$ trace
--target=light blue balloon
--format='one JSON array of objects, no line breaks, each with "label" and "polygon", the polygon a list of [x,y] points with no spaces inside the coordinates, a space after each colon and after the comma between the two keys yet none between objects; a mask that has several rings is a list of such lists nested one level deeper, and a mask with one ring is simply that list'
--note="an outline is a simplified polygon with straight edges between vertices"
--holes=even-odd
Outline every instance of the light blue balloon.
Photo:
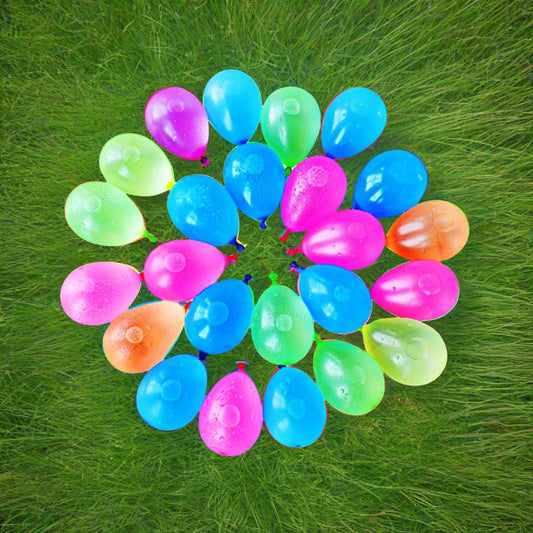
[{"label": "light blue balloon", "polygon": [[427,187],[428,178],[426,167],[419,157],[406,150],[391,150],[382,153],[370,160],[359,175],[356,184],[353,197],[353,208],[369,212],[378,218],[398,216],[418,204]]},{"label": "light blue balloon", "polygon": [[190,175],[182,178],[171,188],[167,201],[167,207],[171,220],[178,230],[191,239],[208,243],[218,247],[228,244],[235,244],[239,228],[239,221],[237,208],[231,196],[225,188],[215,179],[205,175]]},{"label": "light blue balloon", "polygon": [[178,429],[191,422],[199,411],[206,395],[207,383],[207,375],[205,366],[196,356],[185,354],[175,356],[160,362],[147,372],[140,383],[137,391],[136,400],[138,412],[145,422],[156,429],[168,431]]},{"label": "light blue balloon", "polygon": [[387,115],[385,104],[378,94],[368,88],[356,87],[344,91],[337,95],[330,103],[324,114],[321,138],[325,155],[337,159],[344,159],[360,153],[374,143],[382,133],[386,125]]},{"label": "light blue balloon", "polygon": [[317,384],[303,371],[290,367],[283,367],[274,374],[267,385],[264,395],[263,410],[264,422],[269,433],[274,439],[285,446],[298,448],[310,445],[318,439],[325,428],[327,415],[324,397]]},{"label": "light blue balloon", "polygon": [[227,352],[237,346],[243,339],[250,326],[254,307],[252,290],[243,282],[235,279],[228,279],[211,285],[198,294],[193,300],[185,316],[185,328],[188,339],[198,350],[211,354],[217,354]]},{"label": "light blue balloon", "polygon": [[218,133],[226,140],[233,144],[240,145],[245,143],[254,135],[259,123],[262,106],[261,94],[254,80],[247,74],[238,70],[225,70],[218,73],[210,79],[204,90],[203,97],[203,104],[210,122]]},{"label": "light blue balloon", "polygon": [[260,221],[262,229],[266,228],[265,220],[276,211],[281,201],[286,180],[284,166],[279,157],[273,149],[261,143],[247,143],[232,150],[226,159],[223,172],[224,183],[226,188],[233,198],[239,210],[249,217]]},{"label": "light blue balloon", "polygon": [[311,266],[307,268],[298,268],[299,277],[298,288],[300,296],[309,310],[315,322],[328,331],[339,334],[351,333],[357,330],[367,322],[371,314],[372,308],[372,302],[369,290],[362,279],[352,272],[337,266],[320,264]]}]

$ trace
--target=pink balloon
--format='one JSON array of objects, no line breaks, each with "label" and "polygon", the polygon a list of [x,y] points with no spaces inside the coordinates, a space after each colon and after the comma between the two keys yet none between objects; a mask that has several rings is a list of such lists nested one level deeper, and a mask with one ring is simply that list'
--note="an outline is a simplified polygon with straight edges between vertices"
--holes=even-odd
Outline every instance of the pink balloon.
[{"label": "pink balloon", "polygon": [[192,160],[201,159],[205,152],[209,138],[209,124],[206,112],[203,106],[196,96],[183,88],[171,87],[159,90],[150,97],[146,105],[144,113],[146,126],[148,130],[157,143],[170,152],[182,158]]},{"label": "pink balloon", "polygon": [[257,440],[261,431],[263,419],[262,402],[256,387],[252,380],[244,370],[244,363],[239,363],[239,370],[228,374],[215,384],[203,402],[199,415],[199,431],[202,439],[208,448],[220,455],[229,456],[234,456],[242,454],[249,450]]},{"label": "pink balloon", "polygon": [[398,266],[390,270],[377,279],[371,290],[371,297],[378,305],[387,311],[400,317],[424,321],[438,318],[447,314],[456,305],[459,295],[459,284],[457,278],[450,268],[435,260],[415,260]]},{"label": "pink balloon", "polygon": [[152,294],[158,298],[178,302],[185,302],[191,300],[204,289],[217,281],[229,263],[236,261],[237,255],[226,256],[215,247],[207,243],[194,240],[185,239],[170,241],[160,245],[150,252],[145,262],[143,275],[147,287]]},{"label": "pink balloon", "polygon": [[312,156],[299,163],[293,168],[285,186],[281,202],[281,217],[286,228],[291,232],[306,231],[325,217],[335,213],[340,206],[345,196],[347,188],[347,180],[344,171],[340,165],[331,158],[323,156]]},{"label": "pink balloon", "polygon": [[108,323],[127,310],[136,298],[140,289],[142,278],[138,271],[129,265],[111,262],[97,262],[84,265],[75,270],[68,275],[63,284],[60,293],[61,304],[65,312],[72,320],[85,325],[100,325]]},{"label": "pink balloon", "polygon": [[378,259],[384,249],[385,241],[385,233],[379,220],[369,213],[353,209],[347,209],[333,214],[314,225],[305,235],[299,247],[288,250],[289,256],[298,253],[302,253],[309,259],[318,264],[326,264],[338,266],[350,270],[359,269],[370,265]]}]

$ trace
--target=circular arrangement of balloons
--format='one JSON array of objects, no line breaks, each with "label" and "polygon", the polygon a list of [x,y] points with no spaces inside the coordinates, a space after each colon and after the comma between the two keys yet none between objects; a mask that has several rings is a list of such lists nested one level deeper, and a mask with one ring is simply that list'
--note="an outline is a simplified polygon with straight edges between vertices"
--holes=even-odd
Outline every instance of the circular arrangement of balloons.
[{"label": "circular arrangement of balloons", "polygon": [[[327,407],[357,417],[376,409],[385,394],[385,377],[408,386],[427,385],[439,377],[447,364],[447,348],[440,334],[425,322],[450,313],[459,298],[459,282],[450,268],[442,263],[463,249],[470,233],[467,219],[459,207],[441,200],[421,201],[429,180],[425,165],[417,155],[402,149],[381,152],[371,159],[355,181],[352,208],[341,210],[350,178],[337,160],[351,157],[372,146],[385,129],[387,113],[383,100],[372,89],[357,87],[343,91],[330,102],[322,116],[314,97],[302,88],[286,87],[276,90],[263,101],[258,86],[247,73],[226,69],[209,79],[201,100],[182,87],[168,87],[157,91],[148,99],[143,116],[152,139],[136,133],[122,133],[110,139],[102,149],[98,160],[104,180],[79,184],[66,199],[65,216],[70,228],[84,241],[103,246],[122,246],[144,238],[156,243],[156,238],[147,231],[143,215],[129,196],[151,196],[167,193],[168,218],[184,237],[156,245],[146,258],[142,271],[117,262],[99,262],[82,265],[67,276],[60,291],[61,306],[71,319],[83,325],[108,325],[103,337],[103,351],[110,364],[124,373],[144,373],[135,398],[140,417],[152,427],[164,431],[178,430],[198,417],[199,434],[208,448],[219,455],[237,456],[252,448],[264,426],[273,439],[290,448],[305,447],[315,442],[326,428]],[[289,256],[301,253],[314,264],[304,269],[292,260],[290,270],[298,275],[298,293],[278,283],[275,273],[270,274],[271,284],[256,300],[249,284],[252,278],[218,280],[239,254],[225,255],[216,247],[233,244],[239,253],[245,249],[238,239],[240,213],[258,221],[261,229],[278,208],[286,230],[281,239],[284,243],[291,232],[305,232],[299,246],[286,251]],[[277,366],[262,396],[242,363],[207,391],[207,357],[230,352],[239,345],[250,329],[254,349],[267,362]],[[206,165],[210,125],[234,147],[225,159],[221,180],[203,173],[177,177],[165,152]],[[375,263],[386,247],[406,261],[380,276],[370,289],[355,271]],[[322,339],[315,331],[315,324],[337,336],[361,331],[364,349],[340,339]],[[170,355],[183,331],[199,354]],[[313,378],[294,366],[308,354],[314,344]],[[143,281],[155,300],[132,307]],[[394,316],[370,322],[373,302]],[[309,156],[320,132],[324,155]],[[398,216],[386,234],[379,218]],[[260,124],[265,143],[250,142]]]}]

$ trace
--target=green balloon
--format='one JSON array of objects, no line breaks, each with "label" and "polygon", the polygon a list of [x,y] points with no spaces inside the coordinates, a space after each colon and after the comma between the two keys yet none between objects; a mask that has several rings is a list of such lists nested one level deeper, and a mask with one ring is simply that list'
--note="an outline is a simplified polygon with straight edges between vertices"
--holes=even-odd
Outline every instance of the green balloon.
[{"label": "green balloon", "polygon": [[67,198],[65,206],[65,217],[71,229],[81,238],[91,243],[106,246],[121,246],[146,237],[153,241],[157,240],[144,227],[144,218],[136,205],[125,193],[109,183],[103,182],[86,182],[75,188]]},{"label": "green balloon", "polygon": [[443,372],[447,362],[447,350],[444,342],[439,333],[425,323],[410,318],[388,318],[377,320],[363,327],[362,331],[365,347],[369,354],[378,362],[384,373],[397,382],[407,385],[415,386],[424,385],[433,381]]},{"label": "green balloon", "polygon": [[275,284],[263,292],[256,305],[252,316],[251,331],[253,343],[258,353],[268,362],[279,365],[288,365],[300,361],[309,351],[313,342],[314,328],[313,320],[307,308],[301,299],[289,288]]},{"label": "green balloon", "polygon": [[313,96],[303,89],[296,87],[286,87],[274,91],[266,100],[263,106],[260,119],[262,132],[267,145],[274,149],[286,166],[292,167],[306,158],[317,138],[321,125],[321,115],[319,107]]},{"label": "green balloon", "polygon": [[383,398],[385,387],[384,375],[379,366],[365,351],[347,342],[335,340],[318,340],[313,362],[313,367],[316,381],[326,400],[331,406],[343,413],[350,415],[363,415],[374,409]]},{"label": "green balloon", "polygon": [[107,182],[115,186],[128,194],[139,196],[154,196],[169,190],[174,183],[174,176],[172,166],[162,149],[153,141],[144,136],[132,133],[124,133],[111,138],[102,148],[99,159],[100,170]]}]

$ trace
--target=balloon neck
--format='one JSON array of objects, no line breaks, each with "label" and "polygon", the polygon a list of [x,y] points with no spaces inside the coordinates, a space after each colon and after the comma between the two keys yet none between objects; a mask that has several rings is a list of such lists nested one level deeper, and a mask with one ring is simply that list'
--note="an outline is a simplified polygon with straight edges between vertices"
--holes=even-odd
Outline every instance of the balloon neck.
[{"label": "balloon neck", "polygon": [[317,344],[318,345],[323,344],[321,343],[325,342],[319,335],[319,334],[315,332],[314,335],[314,339]]},{"label": "balloon neck", "polygon": [[233,244],[236,248],[238,253],[242,252],[246,247],[246,245],[240,242],[237,237],[229,244]]},{"label": "balloon neck", "polygon": [[264,230],[267,229],[267,226],[265,221],[264,220],[260,222],[260,228]]},{"label": "balloon neck", "polygon": [[270,273],[268,277],[269,277],[272,283],[272,286],[276,286],[279,285],[277,281],[277,274],[275,273]]},{"label": "balloon neck", "polygon": [[288,365],[284,365],[280,364],[282,365],[276,365],[278,366],[278,370],[279,370],[286,367]]},{"label": "balloon neck", "polygon": [[296,254],[300,252],[299,247],[295,247],[297,248],[292,248],[288,250],[287,250],[286,254],[290,256],[296,255]]},{"label": "balloon neck", "polygon": [[206,362],[205,361],[209,355],[209,354],[203,351],[199,351],[198,355],[198,359],[202,362]]},{"label": "balloon neck", "polygon": [[243,282],[247,285],[249,285],[249,282],[254,279],[252,277],[250,274],[245,274]]},{"label": "balloon neck", "polygon": [[285,167],[285,175],[288,176],[291,174],[292,170],[293,169],[289,166]]},{"label": "balloon neck", "polygon": [[233,263],[233,264],[237,261],[238,257],[238,254],[236,253],[233,254],[225,256],[226,262],[226,267],[229,263]]},{"label": "balloon neck", "polygon": [[238,361],[236,364],[238,368],[238,371],[245,371],[245,369],[247,365],[247,363],[243,361]]},{"label": "balloon neck", "polygon": [[154,235],[147,231],[146,228],[144,230],[143,237],[148,238],[152,244],[153,243],[160,242],[158,238]]},{"label": "balloon neck", "polygon": [[294,273],[299,275],[303,269],[302,267],[299,267],[297,262],[296,261],[292,261],[290,265],[290,269],[289,270]]},{"label": "balloon neck", "polygon": [[184,302],[183,307],[185,312],[187,312],[192,302],[193,301],[189,301],[185,303]]},{"label": "balloon neck", "polygon": [[176,183],[175,181],[169,181],[166,185],[167,190],[169,190],[169,191],[173,188]]},{"label": "balloon neck", "polygon": [[144,272],[140,272],[139,274],[141,282],[145,281],[144,274]]},{"label": "balloon neck", "polygon": [[202,167],[207,166],[210,162],[209,158],[205,157],[207,156],[202,156],[200,159],[201,165]]},{"label": "balloon neck", "polygon": [[286,243],[290,232],[289,230],[285,230],[285,232],[281,234],[280,239],[280,241]]}]

